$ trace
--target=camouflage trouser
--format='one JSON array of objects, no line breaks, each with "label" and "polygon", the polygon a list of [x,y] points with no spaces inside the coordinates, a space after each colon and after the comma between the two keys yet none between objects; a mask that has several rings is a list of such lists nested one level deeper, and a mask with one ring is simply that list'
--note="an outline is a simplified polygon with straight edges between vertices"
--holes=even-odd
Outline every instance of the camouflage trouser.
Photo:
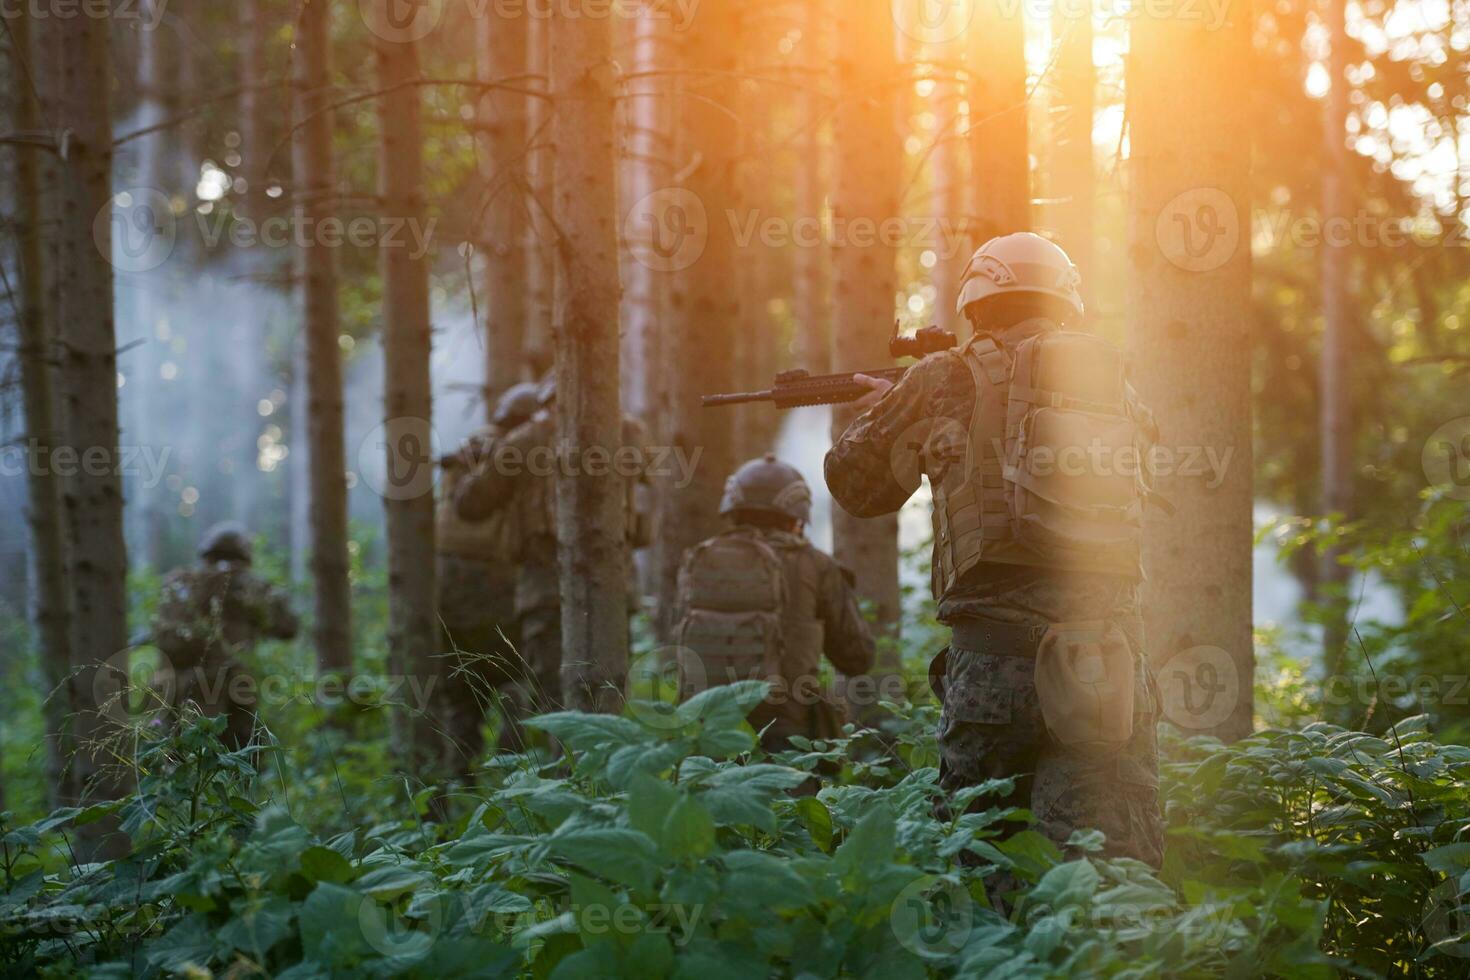
[{"label": "camouflage trouser", "polygon": [[[1034,678],[1035,664],[1031,651],[950,649],[942,656],[942,711],[937,736],[941,759],[940,783],[949,792],[993,778],[1017,777],[1015,792],[1000,805],[1030,808],[1042,832],[1062,846],[1076,829],[1095,828],[1107,837],[1105,855],[1136,858],[1156,868],[1163,862],[1163,828],[1158,799],[1158,762],[1156,728],[1161,700],[1144,658],[1137,608],[1122,608],[1113,615],[1129,639],[1137,659],[1134,732],[1131,741],[1115,755],[1090,756],[1060,745],[1051,738],[1044,723]],[[998,618],[1023,625],[1048,625],[1031,604],[1027,610],[997,609]],[[995,798],[981,799],[974,806],[981,808],[996,804]]]},{"label": "camouflage trouser", "polygon": [[192,701],[206,717],[226,716],[226,726],[222,739],[227,748],[234,751],[250,743],[256,723],[257,686],[240,662],[233,659],[223,660],[207,656],[203,662],[191,667],[175,668],[173,706],[177,708]]}]

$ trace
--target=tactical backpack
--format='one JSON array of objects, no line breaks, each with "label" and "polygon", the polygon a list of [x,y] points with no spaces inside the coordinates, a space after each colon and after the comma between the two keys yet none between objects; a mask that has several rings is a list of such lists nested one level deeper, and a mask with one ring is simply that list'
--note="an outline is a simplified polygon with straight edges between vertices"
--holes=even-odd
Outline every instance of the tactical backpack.
[{"label": "tactical backpack", "polygon": [[1071,567],[1108,554],[1132,562],[1140,545],[1144,507],[1151,494],[1146,477],[1147,456],[1154,442],[1153,427],[1130,390],[1123,351],[1105,340],[1082,333],[1055,331],[1035,335],[1017,346],[1008,393],[1004,474],[1011,524],[1016,540],[1050,564]]},{"label": "tactical backpack", "polygon": [[678,658],[680,701],[714,687],[745,680],[765,680],[778,685],[782,671],[785,592],[782,561],[774,549],[754,533],[735,531],[717,536],[689,550],[679,574],[679,597],[683,615],[675,630]]}]

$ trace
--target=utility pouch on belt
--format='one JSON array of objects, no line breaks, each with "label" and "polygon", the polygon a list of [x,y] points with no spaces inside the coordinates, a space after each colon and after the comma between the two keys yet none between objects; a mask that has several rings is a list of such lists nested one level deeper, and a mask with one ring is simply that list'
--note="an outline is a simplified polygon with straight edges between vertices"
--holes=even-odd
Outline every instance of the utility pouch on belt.
[{"label": "utility pouch on belt", "polygon": [[1100,620],[1053,624],[1042,639],[1036,658],[1035,682],[1045,723],[1053,738],[1063,746],[1095,754],[1109,754],[1121,750],[1133,735],[1136,660],[1125,635],[1115,623]]}]

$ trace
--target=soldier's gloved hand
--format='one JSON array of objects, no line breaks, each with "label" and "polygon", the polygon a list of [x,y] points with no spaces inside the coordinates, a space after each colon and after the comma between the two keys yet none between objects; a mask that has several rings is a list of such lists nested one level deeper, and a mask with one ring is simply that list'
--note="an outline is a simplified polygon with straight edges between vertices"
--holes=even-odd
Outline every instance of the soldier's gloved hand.
[{"label": "soldier's gloved hand", "polygon": [[870,389],[870,393],[854,402],[854,407],[860,411],[865,411],[878,403],[887,392],[894,386],[893,382],[859,373],[853,376],[854,383]]}]

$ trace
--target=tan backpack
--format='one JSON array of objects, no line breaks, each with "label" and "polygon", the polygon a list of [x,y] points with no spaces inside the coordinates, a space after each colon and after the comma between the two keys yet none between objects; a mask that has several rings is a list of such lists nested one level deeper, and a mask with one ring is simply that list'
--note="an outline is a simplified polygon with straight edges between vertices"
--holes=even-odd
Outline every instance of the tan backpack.
[{"label": "tan backpack", "polygon": [[753,533],[731,531],[704,542],[690,550],[679,573],[679,596],[683,616],[675,628],[681,701],[716,686],[747,680],[768,680],[775,686],[781,679],[785,593],[782,561],[773,548]]},{"label": "tan backpack", "polygon": [[1047,563],[1066,568],[1112,558],[1121,568],[1136,564],[1141,538],[1144,505],[1152,496],[1145,467],[1155,439],[1152,423],[1129,387],[1123,351],[1107,341],[1081,332],[1050,331],[1027,339],[1016,348],[1009,385],[1003,475],[1014,539]]}]

